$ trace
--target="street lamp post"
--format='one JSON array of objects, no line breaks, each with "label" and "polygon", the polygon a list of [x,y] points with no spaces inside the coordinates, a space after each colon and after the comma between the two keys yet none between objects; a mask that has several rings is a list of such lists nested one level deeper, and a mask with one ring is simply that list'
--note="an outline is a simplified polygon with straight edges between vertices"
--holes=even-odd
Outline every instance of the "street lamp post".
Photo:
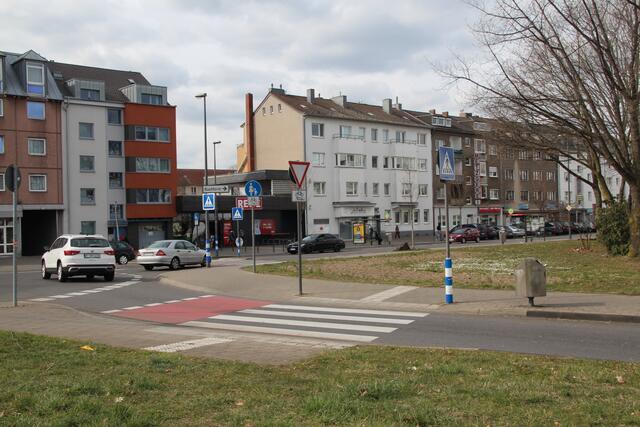
[{"label": "street lamp post", "polygon": [[[214,236],[215,234],[214,243],[215,247],[214,248],[215,252],[215,256],[218,257],[219,255],[219,250],[218,227],[218,215],[217,208],[218,204],[216,200],[214,212],[215,216],[214,229]],[[212,141],[213,146],[214,166],[214,185],[217,185],[217,175],[216,152],[216,146],[222,142],[220,141]]]},{"label": "street lamp post", "polygon": [[[200,93],[194,97],[203,99],[204,117],[204,148],[205,152],[204,181],[204,185],[208,185],[208,172],[207,149],[207,125],[206,118],[207,120],[206,109],[206,101],[207,93]],[[208,212],[209,211],[205,210],[205,242],[206,260],[206,264],[208,268],[211,266],[211,250],[209,238],[209,229]]]}]

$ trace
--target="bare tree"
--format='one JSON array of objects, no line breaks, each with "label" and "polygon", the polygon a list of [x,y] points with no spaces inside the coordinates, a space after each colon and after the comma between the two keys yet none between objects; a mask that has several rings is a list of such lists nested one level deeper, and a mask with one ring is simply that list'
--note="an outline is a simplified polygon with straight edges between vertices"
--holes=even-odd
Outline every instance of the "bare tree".
[{"label": "bare tree", "polygon": [[[594,172],[594,187],[598,188],[603,201],[612,197],[598,169],[602,158],[619,173],[629,187],[631,243],[630,256],[640,256],[640,0],[495,0],[489,9],[478,3],[472,3],[483,15],[475,31],[478,39],[489,54],[490,61],[478,71],[461,60],[460,66],[446,72],[453,80],[471,82],[476,90],[474,98],[478,105],[500,123],[516,122],[525,125],[534,133],[541,128],[548,129],[576,141],[576,151]],[[567,154],[557,139],[553,142],[540,141],[540,145],[562,156]]]}]

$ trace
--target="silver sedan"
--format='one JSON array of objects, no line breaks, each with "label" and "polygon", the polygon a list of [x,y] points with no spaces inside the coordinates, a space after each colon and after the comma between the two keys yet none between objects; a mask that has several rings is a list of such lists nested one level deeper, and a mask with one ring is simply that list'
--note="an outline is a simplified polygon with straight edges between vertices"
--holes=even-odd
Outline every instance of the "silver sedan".
[{"label": "silver sedan", "polygon": [[146,270],[151,270],[157,266],[167,266],[171,269],[174,270],[187,265],[199,265],[204,267],[206,264],[206,253],[189,242],[184,240],[163,240],[157,241],[145,248],[139,250],[139,255],[136,260],[138,264],[142,265]]}]

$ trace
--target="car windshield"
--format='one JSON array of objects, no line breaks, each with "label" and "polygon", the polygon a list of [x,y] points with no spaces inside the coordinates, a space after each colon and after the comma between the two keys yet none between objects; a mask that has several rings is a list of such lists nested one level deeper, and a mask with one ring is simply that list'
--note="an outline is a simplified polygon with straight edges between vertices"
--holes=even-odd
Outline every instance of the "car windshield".
[{"label": "car windshield", "polygon": [[148,246],[148,248],[167,248],[171,245],[171,241],[157,241]]},{"label": "car windshield", "polygon": [[105,247],[109,247],[109,243],[106,239],[98,238],[87,237],[85,238],[77,238],[71,239],[70,246],[78,248],[98,247],[100,248]]},{"label": "car windshield", "polygon": [[465,228],[456,228],[451,231],[451,233],[454,233],[461,234],[465,232]]},{"label": "car windshield", "polygon": [[302,239],[302,242],[309,242],[317,239],[319,235],[317,234],[311,234],[313,235],[306,236],[306,237]]}]

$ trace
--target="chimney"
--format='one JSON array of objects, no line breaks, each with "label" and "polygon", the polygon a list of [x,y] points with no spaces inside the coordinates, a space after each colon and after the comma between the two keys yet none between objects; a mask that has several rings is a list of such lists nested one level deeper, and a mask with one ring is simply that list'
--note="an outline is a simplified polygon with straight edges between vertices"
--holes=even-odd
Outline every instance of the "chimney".
[{"label": "chimney", "polygon": [[445,112],[442,112],[442,116],[447,117],[449,117],[449,115],[447,111],[443,111]]},{"label": "chimney", "polygon": [[344,95],[342,95],[335,97],[331,98],[332,101],[338,105],[339,105],[342,107],[346,107],[347,99],[348,98]]},{"label": "chimney", "polygon": [[269,90],[269,93],[274,93],[283,95],[285,94],[285,90],[283,89],[281,83],[279,88],[275,88],[273,85],[273,83],[271,83],[271,86]]},{"label": "chimney", "polygon": [[383,99],[382,106],[383,107],[383,111],[388,114],[391,114],[392,104],[392,100],[389,98],[385,98],[387,99]]},{"label": "chimney", "polygon": [[396,103],[392,106],[395,108],[399,110],[402,110],[402,104],[398,102],[398,98],[396,95]]},{"label": "chimney", "polygon": [[315,100],[315,92],[313,88],[309,88],[311,89],[307,89],[307,102],[313,104]]},{"label": "chimney", "polygon": [[246,171],[250,172],[255,170],[255,132],[253,110],[253,96],[250,92],[245,95],[245,131],[246,151],[248,170]]},{"label": "chimney", "polygon": [[430,114],[434,115],[436,114],[436,110],[434,109],[430,109],[429,112]]}]

